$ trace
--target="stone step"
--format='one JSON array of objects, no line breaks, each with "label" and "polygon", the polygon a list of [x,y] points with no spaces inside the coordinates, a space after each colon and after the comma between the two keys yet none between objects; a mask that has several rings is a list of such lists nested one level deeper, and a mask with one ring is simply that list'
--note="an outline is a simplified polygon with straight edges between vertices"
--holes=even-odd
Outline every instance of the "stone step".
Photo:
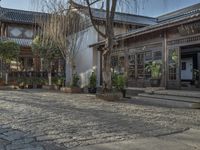
[{"label": "stone step", "polygon": [[126,96],[131,97],[132,96],[136,96],[141,93],[153,93],[155,91],[162,90],[166,89],[162,87],[153,87],[143,88],[131,87],[127,87],[126,90]]},{"label": "stone step", "polygon": [[138,104],[147,105],[160,106],[164,107],[179,108],[183,108],[198,109],[200,108],[200,103],[188,102],[180,101],[170,100],[158,98],[143,97],[141,96],[136,96],[131,98],[133,103]]},{"label": "stone step", "polygon": [[127,97],[136,96],[141,93],[144,93],[145,91],[145,89],[143,88],[126,88],[126,95]]},{"label": "stone step", "polygon": [[161,99],[175,101],[188,102],[195,103],[199,103],[200,105],[200,98],[189,97],[179,96],[168,95],[156,94],[152,94],[142,93],[138,95],[142,97],[152,98]]},{"label": "stone step", "polygon": [[183,91],[179,90],[159,90],[152,92],[155,94],[164,95],[177,96],[184,97],[195,98],[200,99],[200,91],[191,91],[181,90]]}]

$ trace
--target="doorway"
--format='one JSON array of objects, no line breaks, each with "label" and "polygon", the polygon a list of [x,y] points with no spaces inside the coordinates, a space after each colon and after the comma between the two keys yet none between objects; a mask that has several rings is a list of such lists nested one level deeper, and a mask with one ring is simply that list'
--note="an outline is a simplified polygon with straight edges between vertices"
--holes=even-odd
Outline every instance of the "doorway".
[{"label": "doorway", "polygon": [[192,46],[187,46],[181,47],[181,66],[180,70],[181,76],[180,74],[181,82],[181,88],[184,89],[194,89],[198,87],[198,85],[196,85],[199,80],[199,75],[196,74],[196,71],[200,70],[200,45],[190,45]]}]

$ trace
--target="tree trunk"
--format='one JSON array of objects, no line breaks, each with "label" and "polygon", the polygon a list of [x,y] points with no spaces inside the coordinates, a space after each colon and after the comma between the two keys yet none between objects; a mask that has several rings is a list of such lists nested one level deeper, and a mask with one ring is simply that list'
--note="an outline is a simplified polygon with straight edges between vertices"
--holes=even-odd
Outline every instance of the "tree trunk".
[{"label": "tree trunk", "polygon": [[71,71],[72,73],[71,68],[71,64],[69,64],[68,60],[65,60],[65,86],[67,86],[70,82],[72,77],[71,74],[72,74]]},{"label": "tree trunk", "polygon": [[49,86],[53,85],[52,84],[52,76],[51,72],[48,72],[48,78]]},{"label": "tree trunk", "polygon": [[53,85],[52,84],[52,62],[50,62],[50,66],[48,72],[48,76],[49,86]]},{"label": "tree trunk", "polygon": [[8,85],[8,72],[6,72],[5,75],[5,84]]},{"label": "tree trunk", "polygon": [[102,67],[103,66],[102,70],[103,78],[103,92],[110,92],[112,90],[112,86],[111,75],[112,75],[111,70],[110,57],[110,53],[108,52],[107,54],[103,55],[103,63]]}]

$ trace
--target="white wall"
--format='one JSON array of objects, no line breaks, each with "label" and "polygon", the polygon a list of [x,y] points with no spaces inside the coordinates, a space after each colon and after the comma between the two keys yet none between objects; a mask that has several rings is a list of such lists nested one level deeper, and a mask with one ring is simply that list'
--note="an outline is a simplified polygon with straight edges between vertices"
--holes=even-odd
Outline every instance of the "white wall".
[{"label": "white wall", "polygon": [[96,43],[98,39],[97,33],[93,27],[89,27],[83,34],[83,40],[81,44],[80,48],[76,56],[76,71],[80,76],[81,80],[80,81],[81,87],[84,87],[88,85],[88,80],[90,75],[93,70],[93,68],[96,68],[95,63],[94,65],[95,60],[94,62],[95,57],[94,56],[93,49],[88,47],[90,46],[89,45]]}]

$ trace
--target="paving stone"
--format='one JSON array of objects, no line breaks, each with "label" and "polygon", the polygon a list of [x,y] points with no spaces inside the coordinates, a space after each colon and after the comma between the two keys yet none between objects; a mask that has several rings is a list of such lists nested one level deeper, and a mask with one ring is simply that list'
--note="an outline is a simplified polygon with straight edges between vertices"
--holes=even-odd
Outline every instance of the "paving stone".
[{"label": "paving stone", "polygon": [[9,142],[3,139],[0,139],[0,150],[5,150],[5,147],[8,143],[9,145]]},{"label": "paving stone", "polygon": [[200,121],[200,110],[190,110],[149,106],[136,105],[129,102],[109,102],[103,101],[94,97],[83,94],[70,94],[51,92],[43,90],[19,90],[17,91],[0,91],[0,139],[11,142],[7,149],[13,149],[17,147],[21,149],[40,149],[53,150],[66,149],[76,147],[81,147],[87,145],[124,141],[135,139],[141,137],[153,137],[165,134],[169,134],[180,131],[186,128],[200,129],[199,123]]}]

